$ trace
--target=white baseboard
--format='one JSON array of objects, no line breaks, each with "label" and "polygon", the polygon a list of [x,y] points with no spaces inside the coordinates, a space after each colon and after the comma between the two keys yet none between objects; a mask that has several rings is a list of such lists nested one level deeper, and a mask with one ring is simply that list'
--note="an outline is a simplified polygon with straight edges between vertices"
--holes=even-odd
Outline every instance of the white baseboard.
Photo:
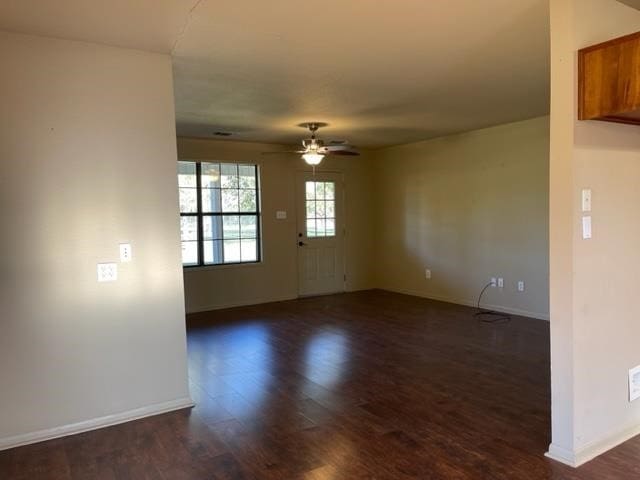
[{"label": "white baseboard", "polygon": [[573,452],[564,448],[558,446],[553,444],[549,444],[549,450],[544,455],[549,458],[564,464],[572,467],[576,467],[575,460],[575,456]]},{"label": "white baseboard", "polygon": [[[259,298],[241,301],[237,302],[212,304],[190,308],[185,312],[188,314],[231,308],[257,305],[277,302],[294,300],[300,297],[296,294],[292,295],[288,295],[279,297]],[[376,289],[374,287],[352,286],[348,286],[344,293]]]},{"label": "white baseboard", "polygon": [[98,429],[177,410],[193,407],[195,403],[188,397],[135,409],[124,412],[75,423],[29,433],[17,435],[0,439],[0,451],[26,445],[84,432]]},{"label": "white baseboard", "polygon": [[[393,288],[383,287],[379,289],[402,294],[410,295],[428,299],[472,307],[476,307],[476,301],[448,297],[428,294],[422,292]],[[481,307],[488,309],[504,313],[532,318],[549,321],[549,313],[534,312],[500,305],[496,305],[483,303]]]},{"label": "white baseboard", "polygon": [[575,453],[552,444],[549,446],[549,450],[546,454],[547,457],[561,462],[573,467],[578,467],[615,447],[640,434],[640,425],[633,425],[633,426],[623,429],[608,436],[602,439],[591,442],[580,448]]},{"label": "white baseboard", "polygon": [[187,310],[187,314],[204,312],[209,311],[238,307],[248,306],[285,301],[297,299],[298,295],[287,295],[287,296],[267,298],[261,298],[245,300],[237,302],[212,304],[194,307]]}]

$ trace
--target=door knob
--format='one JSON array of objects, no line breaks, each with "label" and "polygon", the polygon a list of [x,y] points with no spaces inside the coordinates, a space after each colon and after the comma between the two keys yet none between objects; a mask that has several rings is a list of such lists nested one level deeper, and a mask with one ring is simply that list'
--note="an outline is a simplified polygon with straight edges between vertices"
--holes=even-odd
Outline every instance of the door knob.
[{"label": "door knob", "polygon": [[299,241],[298,244],[298,246],[303,247],[301,246],[306,246],[307,244],[301,241]]}]

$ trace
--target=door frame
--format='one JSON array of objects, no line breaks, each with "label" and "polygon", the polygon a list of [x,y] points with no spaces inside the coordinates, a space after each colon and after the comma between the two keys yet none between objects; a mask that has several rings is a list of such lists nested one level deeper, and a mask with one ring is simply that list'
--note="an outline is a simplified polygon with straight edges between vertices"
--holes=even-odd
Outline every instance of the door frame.
[{"label": "door frame", "polygon": [[[296,276],[297,294],[298,298],[303,298],[335,294],[346,292],[347,258],[348,252],[346,238],[346,189],[345,172],[338,170],[317,170],[302,168],[295,169],[294,182],[295,224],[295,236],[294,243],[296,250]],[[342,203],[342,216],[340,225],[336,224],[336,237],[342,237],[336,240],[342,242],[343,252],[343,267],[341,287],[341,291],[323,294],[300,294],[300,280],[299,276],[300,262],[298,251],[298,233],[302,230],[299,224],[300,216],[300,210],[304,207],[298,203],[301,197],[299,190],[302,186],[298,178],[303,174],[320,174],[334,174],[340,176],[340,183],[341,189],[340,200]],[[305,207],[305,218],[306,216],[306,205]],[[338,235],[339,230],[342,234]]]}]

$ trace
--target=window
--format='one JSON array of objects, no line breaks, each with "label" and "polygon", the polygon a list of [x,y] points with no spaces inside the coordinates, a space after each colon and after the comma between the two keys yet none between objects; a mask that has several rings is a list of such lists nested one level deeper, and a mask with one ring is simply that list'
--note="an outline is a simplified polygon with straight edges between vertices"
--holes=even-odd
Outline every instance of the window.
[{"label": "window", "polygon": [[335,182],[326,182],[306,181],[306,236],[315,238],[322,237],[331,237],[335,236]]},{"label": "window", "polygon": [[240,165],[236,164],[181,161],[178,164],[178,177],[181,224],[182,258],[184,267],[196,266],[260,262],[260,224],[258,167],[254,165]]}]

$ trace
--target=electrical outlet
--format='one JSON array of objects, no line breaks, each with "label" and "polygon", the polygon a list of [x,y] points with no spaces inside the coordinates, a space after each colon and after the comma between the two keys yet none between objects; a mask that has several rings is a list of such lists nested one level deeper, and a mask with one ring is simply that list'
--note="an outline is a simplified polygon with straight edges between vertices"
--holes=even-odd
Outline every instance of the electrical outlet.
[{"label": "electrical outlet", "polygon": [[490,281],[491,287],[496,287],[497,285],[497,281],[496,277],[491,277]]},{"label": "electrical outlet", "polygon": [[524,292],[525,288],[525,284],[524,281],[518,281],[517,286],[518,291],[520,292]]},{"label": "electrical outlet", "polygon": [[640,398],[640,365],[629,370],[629,402],[631,402],[639,398]]},{"label": "electrical outlet", "polygon": [[591,216],[583,216],[582,219],[582,235],[583,239],[591,239],[592,237],[592,221]]},{"label": "electrical outlet", "polygon": [[499,277],[497,283],[498,288],[504,288],[504,279],[501,277]]},{"label": "electrical outlet", "polygon": [[132,251],[131,244],[125,243],[119,245],[120,253],[120,261],[124,263],[129,262],[132,260]]},{"label": "electrical outlet", "polygon": [[431,270],[429,269],[425,269],[425,278],[427,279],[431,279]]},{"label": "electrical outlet", "polygon": [[97,272],[98,282],[112,282],[117,280],[117,263],[98,263],[97,266]]}]

